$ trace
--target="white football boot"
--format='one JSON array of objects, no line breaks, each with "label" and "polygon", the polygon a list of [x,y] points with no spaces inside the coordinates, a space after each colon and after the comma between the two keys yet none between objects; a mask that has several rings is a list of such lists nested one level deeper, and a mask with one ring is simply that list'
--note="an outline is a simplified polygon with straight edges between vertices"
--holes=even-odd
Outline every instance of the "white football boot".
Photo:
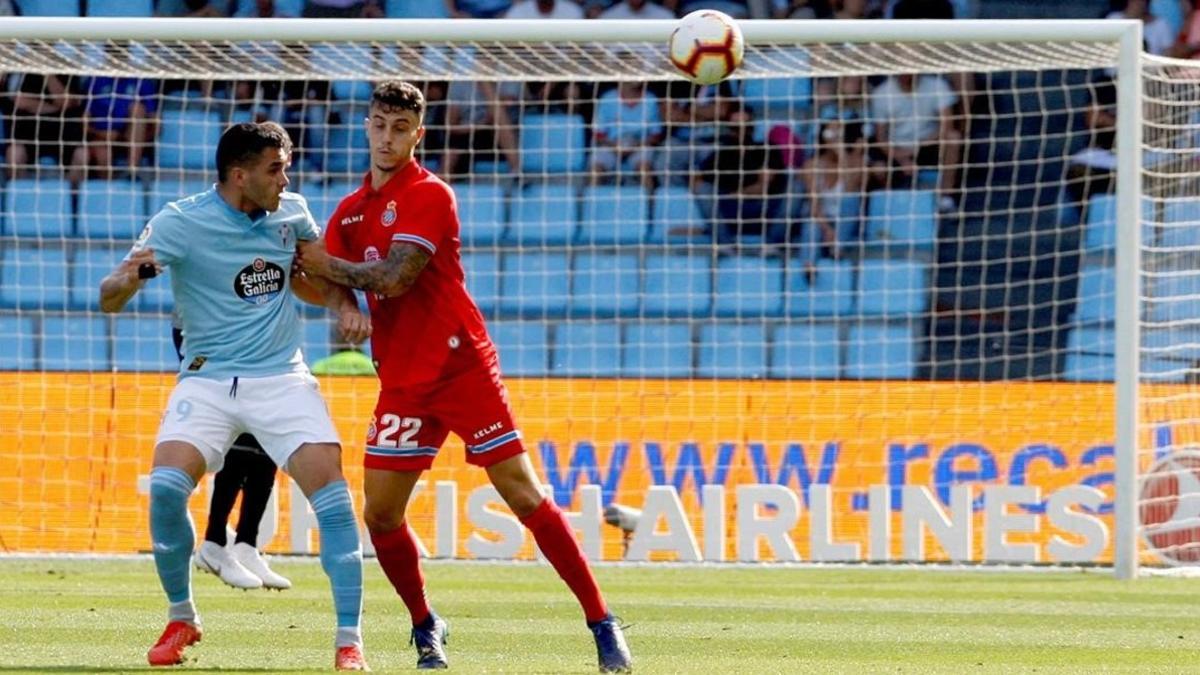
[{"label": "white football boot", "polygon": [[218,576],[223,582],[232,587],[242,589],[254,589],[263,587],[263,581],[245,567],[232,555],[228,549],[210,541],[204,541],[195,555],[195,563],[198,568]]},{"label": "white football boot", "polygon": [[284,590],[292,587],[290,580],[271,570],[256,548],[244,542],[234,544],[232,551],[233,556],[242,566],[260,579],[264,587],[269,589]]}]

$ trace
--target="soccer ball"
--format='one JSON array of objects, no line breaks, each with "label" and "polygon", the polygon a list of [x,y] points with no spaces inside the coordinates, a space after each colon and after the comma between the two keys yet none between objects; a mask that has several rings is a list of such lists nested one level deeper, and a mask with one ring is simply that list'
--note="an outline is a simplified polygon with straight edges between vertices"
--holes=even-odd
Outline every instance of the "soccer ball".
[{"label": "soccer ball", "polygon": [[716,10],[697,10],[681,18],[669,40],[669,56],[672,63],[683,75],[695,83],[705,85],[717,83],[732,74],[742,63],[745,46],[742,32],[733,18]]}]

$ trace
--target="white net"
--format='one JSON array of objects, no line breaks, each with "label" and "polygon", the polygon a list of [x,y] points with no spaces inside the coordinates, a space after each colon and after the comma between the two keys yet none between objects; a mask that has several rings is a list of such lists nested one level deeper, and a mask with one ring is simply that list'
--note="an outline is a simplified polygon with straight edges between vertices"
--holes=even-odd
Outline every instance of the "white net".
[{"label": "white net", "polygon": [[[0,546],[9,551],[129,551],[144,548],[145,497],[138,491],[177,359],[170,342],[170,291],[157,279],[115,319],[97,313],[97,285],[158,207],[211,184],[215,139],[231,121],[280,120],[296,141],[291,188],[305,195],[319,223],[360,180],[368,162],[362,125],[373,81],[392,76],[418,82],[429,100],[421,161],[451,182],[459,201],[466,282],[490,325],[529,451],[558,502],[574,512],[589,552],[611,560],[625,555],[621,529],[602,525],[598,509],[616,504],[642,510],[629,555],[652,558],[1080,562],[1111,561],[1114,236],[1112,115],[1116,42],[862,43],[753,43],[738,78],[704,89],[683,82],[668,67],[662,42],[349,43],[332,41],[0,41],[0,63],[11,97],[0,268],[0,429],[0,501],[13,516],[0,524]],[[489,530],[483,473],[468,467],[458,440],[446,446],[413,504],[413,526],[434,555],[531,557],[532,545]],[[361,441],[377,391],[373,378],[328,378],[322,384],[343,437],[351,485],[360,486]],[[309,551],[313,545],[303,503],[282,489],[265,535],[270,551]],[[305,309],[305,345],[310,364],[332,353],[329,322],[319,311]]]}]

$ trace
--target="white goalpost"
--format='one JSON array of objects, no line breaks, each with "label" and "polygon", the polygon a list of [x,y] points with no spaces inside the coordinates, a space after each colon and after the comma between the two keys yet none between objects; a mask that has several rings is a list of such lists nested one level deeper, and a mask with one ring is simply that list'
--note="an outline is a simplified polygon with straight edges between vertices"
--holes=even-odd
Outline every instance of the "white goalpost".
[{"label": "white goalpost", "polygon": [[[673,21],[86,19],[25,18],[0,23],[0,69],[13,104],[0,125],[0,388],[0,499],[16,517],[0,524],[0,551],[128,554],[144,548],[145,484],[156,424],[178,364],[170,342],[170,293],[158,278],[117,318],[98,312],[95,286],[160,206],[212,184],[216,137],[231,123],[276,118],[294,138],[292,182],[323,227],[337,201],[360,184],[367,164],[363,126],[373,82],[400,77],[425,91],[427,136],[417,158],[456,189],[467,286],[489,322],[528,450],[555,500],[571,513],[589,557],[612,560],[1000,563],[1110,566],[1121,579],[1155,568],[1200,563],[1200,347],[1200,287],[1196,157],[1200,151],[1200,65],[1142,55],[1141,23],[1130,21],[745,21],[746,62],[726,83],[700,88],[683,81],[665,56]],[[532,559],[536,552],[453,438],[414,497],[411,522],[431,556]],[[361,486],[361,440],[375,402],[375,378],[322,376],[322,387],[342,435],[349,482]],[[303,501],[282,481],[259,537],[267,552],[313,552],[313,521]],[[302,330],[310,365],[340,349],[321,310],[305,308]],[[202,497],[191,504],[201,525],[206,515]]]}]

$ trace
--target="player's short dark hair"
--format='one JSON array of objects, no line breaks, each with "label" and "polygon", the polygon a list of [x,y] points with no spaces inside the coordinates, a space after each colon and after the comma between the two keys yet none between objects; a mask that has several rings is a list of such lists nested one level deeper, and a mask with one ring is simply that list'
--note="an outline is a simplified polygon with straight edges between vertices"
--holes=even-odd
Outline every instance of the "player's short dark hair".
[{"label": "player's short dark hair", "polygon": [[287,153],[291,153],[293,145],[288,133],[278,123],[267,121],[258,123],[239,123],[230,127],[223,133],[217,146],[216,159],[219,181],[224,182],[227,178],[229,169],[234,166],[243,165],[257,158],[265,149],[272,148],[282,149]]},{"label": "player's short dark hair", "polygon": [[415,113],[421,120],[425,111],[425,99],[420,89],[411,83],[399,80],[387,80],[378,84],[374,89],[371,100],[371,106],[378,105],[397,110],[407,110]]}]

